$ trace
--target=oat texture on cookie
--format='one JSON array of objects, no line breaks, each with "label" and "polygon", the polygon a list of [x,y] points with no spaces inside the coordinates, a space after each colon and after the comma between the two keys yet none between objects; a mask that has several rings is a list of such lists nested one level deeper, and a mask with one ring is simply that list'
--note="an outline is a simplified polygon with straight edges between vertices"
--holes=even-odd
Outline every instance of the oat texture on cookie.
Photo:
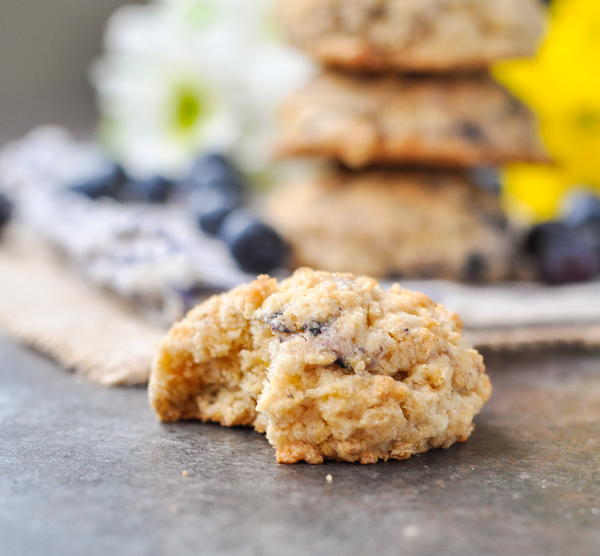
[{"label": "oat texture on cookie", "polygon": [[544,16],[543,3],[539,0],[277,0],[280,21],[290,41],[323,64],[348,70],[426,72],[484,69],[498,59],[531,56],[544,30]]},{"label": "oat texture on cookie", "polygon": [[466,172],[405,171],[401,173],[383,170],[352,172],[337,169],[322,177],[291,185],[273,193],[266,208],[266,217],[295,248],[293,262],[298,266],[309,266],[331,271],[349,271],[358,274],[373,274],[379,276],[413,278],[435,277],[473,282],[490,282],[508,278],[513,270],[513,237],[509,229],[497,196],[478,187]]},{"label": "oat texture on cookie", "polygon": [[537,135],[535,118],[527,108],[486,74],[446,76],[349,75],[333,72],[325,72],[317,76],[285,102],[280,111],[281,130],[276,149],[280,155],[326,157],[340,161],[352,168],[361,168],[375,164],[432,165],[443,168],[451,168],[519,161],[545,162],[547,157]]},{"label": "oat texture on cookie", "polygon": [[473,418],[490,395],[490,384],[480,354],[462,341],[460,319],[422,294],[406,290],[397,285],[386,291],[370,278],[301,269],[281,283],[264,276],[247,285],[208,300],[173,327],[159,349],[150,381],[150,401],[161,420],[197,419],[229,425],[251,425],[265,434],[276,451],[277,461],[320,463],[326,459],[366,463],[390,459],[403,459],[420,452],[466,440],[473,429]]}]

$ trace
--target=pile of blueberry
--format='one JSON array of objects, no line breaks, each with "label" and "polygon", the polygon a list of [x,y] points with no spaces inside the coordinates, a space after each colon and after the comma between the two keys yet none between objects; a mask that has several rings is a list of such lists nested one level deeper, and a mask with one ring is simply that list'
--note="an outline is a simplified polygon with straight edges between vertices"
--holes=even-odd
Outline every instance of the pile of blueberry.
[{"label": "pile of blueberry", "polygon": [[132,179],[128,177],[124,169],[118,164],[106,161],[105,165],[98,171],[80,182],[71,185],[70,190],[92,199],[111,198],[124,202],[133,201],[155,203],[165,203],[174,190],[175,184],[169,180],[159,176],[142,179]]},{"label": "pile of blueberry", "polygon": [[541,279],[549,283],[558,284],[585,281],[600,276],[600,197],[589,193],[581,193],[573,196],[567,204],[561,220],[545,222],[533,227],[527,236],[524,247],[526,252],[534,258]]},{"label": "pile of blueberry", "polygon": [[229,248],[234,259],[242,270],[253,274],[269,272],[284,265],[288,254],[287,246],[275,230],[258,219],[246,206],[248,186],[247,181],[225,156],[215,153],[200,155],[185,178],[177,182],[159,176],[143,179],[131,179],[119,164],[108,163],[101,171],[79,183],[71,185],[70,190],[92,199],[111,198],[123,202],[165,203],[175,193],[183,197],[202,231],[223,240]]}]

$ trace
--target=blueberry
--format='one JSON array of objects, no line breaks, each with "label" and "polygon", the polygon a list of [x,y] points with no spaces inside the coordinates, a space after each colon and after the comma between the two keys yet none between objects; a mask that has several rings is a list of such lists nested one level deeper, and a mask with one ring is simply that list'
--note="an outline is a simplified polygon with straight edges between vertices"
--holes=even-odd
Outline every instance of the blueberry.
[{"label": "blueberry", "polygon": [[223,187],[227,187],[239,191],[245,190],[246,185],[243,178],[238,171],[233,165],[223,154],[217,153],[209,153],[201,156],[194,162],[189,173],[185,181],[188,188],[192,189],[197,189],[217,182],[223,184]]},{"label": "blueberry", "polygon": [[524,245],[524,251],[531,255],[536,255],[541,252],[544,245],[554,237],[564,235],[568,233],[568,230],[564,223],[557,221],[548,221],[536,225],[531,228],[525,238]]},{"label": "blueberry", "polygon": [[482,211],[480,216],[483,221],[489,226],[495,230],[504,231],[508,230],[509,226],[509,222],[507,216],[500,212],[496,212]]},{"label": "blueberry", "polygon": [[402,280],[404,277],[402,273],[396,270],[389,270],[386,274],[386,280],[394,282],[398,282]]},{"label": "blueberry", "polygon": [[573,227],[576,227],[593,223],[600,224],[600,197],[591,193],[582,193],[573,194],[565,204],[564,217],[567,224]]},{"label": "blueberry", "polygon": [[352,370],[352,368],[343,358],[339,357],[334,361],[334,363],[333,364],[343,369],[348,370]]},{"label": "blueberry", "polygon": [[155,203],[162,203],[166,202],[174,186],[173,182],[161,176],[154,176],[145,179],[131,180],[126,184],[123,197],[127,200]]},{"label": "blueberry", "polygon": [[570,228],[559,222],[550,222],[536,227],[530,235],[528,247],[538,261],[541,278],[547,282],[555,284],[559,284],[589,280],[600,272],[600,255],[586,235],[575,229]]},{"label": "blueberry", "polygon": [[488,269],[488,263],[486,257],[480,253],[476,252],[472,252],[467,258],[463,267],[463,277],[466,281],[475,282],[482,282],[485,278],[486,273]]},{"label": "blueberry", "polygon": [[70,191],[83,195],[91,199],[98,199],[103,197],[116,198],[123,186],[126,180],[126,175],[122,167],[117,164],[107,164],[105,168],[97,173],[78,183],[72,184],[69,188]]},{"label": "blueberry", "polygon": [[219,235],[229,247],[234,258],[242,270],[255,274],[269,272],[282,266],[287,258],[288,248],[282,239],[274,229],[259,220],[246,210],[240,209],[233,212],[226,217],[221,227]]},{"label": "blueberry", "polygon": [[211,185],[207,185],[195,192],[191,197],[190,203],[194,214],[200,228],[206,233],[212,235],[217,235],[224,220],[232,211],[238,208],[242,205],[243,199],[239,192],[222,186],[219,182],[215,182]]},{"label": "blueberry", "polygon": [[236,207],[231,207],[219,206],[212,209],[205,209],[204,212],[197,213],[197,221],[201,230],[210,235],[216,235],[218,234],[224,220]]},{"label": "blueberry", "polygon": [[469,173],[473,182],[483,190],[496,195],[500,193],[501,187],[500,177],[497,169],[487,166],[481,166],[471,169]]},{"label": "blueberry", "polygon": [[458,132],[462,137],[470,142],[475,144],[480,143],[485,141],[485,135],[481,127],[476,123],[466,120],[460,123],[458,127]]},{"label": "blueberry", "polygon": [[308,331],[312,336],[316,336],[320,335],[323,331],[325,324],[320,322],[311,322],[306,328]]},{"label": "blueberry", "polygon": [[5,227],[10,220],[12,216],[13,208],[12,204],[6,196],[0,193],[0,231]]}]

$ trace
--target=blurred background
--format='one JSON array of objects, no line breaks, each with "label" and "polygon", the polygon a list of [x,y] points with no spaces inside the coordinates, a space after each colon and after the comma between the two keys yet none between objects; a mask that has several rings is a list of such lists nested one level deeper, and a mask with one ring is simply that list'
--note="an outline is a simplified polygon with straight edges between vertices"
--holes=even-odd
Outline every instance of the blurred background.
[{"label": "blurred background", "polygon": [[94,129],[97,114],[92,87],[88,75],[89,62],[101,53],[103,29],[107,19],[113,10],[123,4],[136,4],[135,0],[128,2],[121,0],[57,0],[47,1],[25,0],[1,0],[0,5],[0,66],[1,70],[0,101],[1,112],[0,125],[0,141],[17,138],[36,126],[45,123],[58,123],[74,130],[87,131]]},{"label": "blurred background", "polygon": [[[0,65],[2,69],[0,143],[20,138],[43,123],[61,126],[58,136],[31,140],[29,157],[55,158],[51,150],[63,151],[66,178],[54,190],[72,189],[90,200],[110,198],[121,202],[112,207],[128,211],[131,201],[177,201],[192,182],[202,181],[195,194],[201,201],[189,212],[204,235],[223,240],[239,267],[252,273],[267,272],[300,264],[387,277],[398,271],[395,261],[384,261],[383,270],[357,269],[351,256],[340,268],[327,268],[330,256],[299,259],[307,233],[287,229],[285,224],[260,213],[264,190],[284,182],[272,161],[273,146],[283,124],[273,117],[282,100],[306,83],[320,61],[286,44],[283,28],[272,18],[273,1],[155,0],[150,2],[114,0],[55,0],[51,2],[5,0],[0,3]],[[600,53],[600,6],[595,0],[529,1],[531,19],[521,18],[537,29],[521,56],[532,55],[541,37],[535,57],[516,60],[490,59],[480,72],[486,78],[488,70],[538,117],[539,127],[530,119],[527,131],[533,139],[538,132],[548,152],[550,164],[543,157],[513,156],[504,168],[483,168],[495,194],[496,218],[514,224],[516,240],[504,230],[494,232],[514,257],[523,255],[528,272],[512,268],[502,273],[502,278],[532,279],[558,284],[585,281],[600,276],[600,81],[595,77]],[[479,271],[481,250],[494,252],[490,245],[472,246],[462,237],[461,269],[430,274],[426,260],[397,272],[405,278],[444,278],[485,282],[466,270],[474,264]],[[99,139],[94,146],[109,168],[101,173],[91,167],[76,184],[67,167],[75,157],[66,152],[81,146],[67,137],[69,132]],[[314,232],[319,246],[324,233],[333,241],[325,253],[357,245],[385,246],[391,233],[378,235],[373,225],[360,240],[336,239],[334,226]],[[240,209],[246,210],[244,234],[236,230],[235,239],[248,241],[261,264],[244,265],[236,243],[224,231],[227,218]],[[13,159],[3,177],[18,206],[26,208],[33,204],[23,187],[7,184],[20,182],[12,171],[20,165]],[[416,245],[428,227],[424,223],[407,242]],[[495,157],[481,157],[474,165],[494,165]],[[402,252],[402,229],[391,250]],[[471,134],[471,143],[485,143],[485,134]],[[434,156],[422,166],[429,172],[438,162]],[[219,175],[218,192],[211,181],[215,171]],[[31,187],[33,201],[43,187]],[[446,210],[446,215],[459,214],[462,207]],[[295,215],[300,227],[313,225]],[[508,11],[508,21],[515,21],[513,9]],[[199,160],[208,153],[218,158]],[[394,177],[403,180],[402,171]]]}]

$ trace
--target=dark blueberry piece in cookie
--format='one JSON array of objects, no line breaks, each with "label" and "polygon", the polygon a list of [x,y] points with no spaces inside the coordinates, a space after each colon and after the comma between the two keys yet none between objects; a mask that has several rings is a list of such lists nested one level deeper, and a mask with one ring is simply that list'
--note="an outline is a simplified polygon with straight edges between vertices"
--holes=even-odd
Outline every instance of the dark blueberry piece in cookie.
[{"label": "dark blueberry piece in cookie", "polygon": [[283,311],[277,311],[265,318],[265,321],[269,326],[273,332],[285,334],[290,334],[293,332],[292,328],[287,324],[289,323],[284,322],[283,315]]},{"label": "dark blueberry piece in cookie", "polygon": [[463,276],[466,281],[475,282],[482,282],[485,278],[488,267],[488,263],[486,257],[480,253],[475,252],[470,254],[465,263],[463,270]]},{"label": "dark blueberry piece in cookie", "polygon": [[309,333],[313,336],[317,336],[321,334],[325,325],[323,323],[317,322],[310,322],[306,328]]},{"label": "dark blueberry piece in cookie", "polygon": [[238,190],[231,189],[227,187],[223,187],[221,182],[215,182],[210,185],[206,185],[193,193],[191,200],[192,209],[201,230],[210,235],[217,235],[225,218],[234,210],[241,206],[243,201],[242,197]]},{"label": "dark blueberry piece in cookie", "polygon": [[242,270],[252,273],[266,273],[282,266],[287,258],[288,248],[277,232],[271,227],[262,222],[246,210],[240,209],[230,213],[223,222],[219,234],[229,247],[234,258]]},{"label": "dark blueberry piece in cookie", "polygon": [[562,228],[554,226],[545,228],[543,232],[538,232],[538,237],[535,254],[537,259],[541,278],[549,283],[558,284],[590,280],[600,272],[600,255],[585,235],[578,231],[564,227]]},{"label": "dark blueberry piece in cookie", "polygon": [[470,170],[470,175],[474,183],[483,190],[495,194],[499,194],[501,189],[500,175],[497,169],[489,166],[479,166]]},{"label": "dark blueberry piece in cookie", "polygon": [[111,163],[105,166],[102,170],[78,183],[72,184],[68,190],[85,196],[91,199],[98,199],[103,197],[110,198],[116,198],[126,181],[127,177],[125,172],[119,164]]},{"label": "dark blueberry piece in cookie", "polygon": [[290,334],[294,331],[292,329],[279,321],[275,322],[271,325],[271,327],[272,331],[275,332],[285,334]]},{"label": "dark blueberry piece in cookie", "polygon": [[593,223],[600,223],[600,197],[591,193],[579,193],[572,196],[567,200],[564,215],[565,221],[568,225],[576,227]]},{"label": "dark blueberry piece in cookie", "polygon": [[400,272],[396,270],[389,270],[386,275],[386,280],[394,282],[398,282],[404,278],[403,274]]},{"label": "dark blueberry piece in cookie", "polygon": [[352,368],[343,358],[339,357],[334,361],[334,365],[335,365],[345,370],[352,370]]},{"label": "dark blueberry piece in cookie", "polygon": [[13,212],[13,208],[12,204],[6,196],[0,193],[0,233],[10,220]]},{"label": "dark blueberry piece in cookie", "polygon": [[128,200],[132,200],[153,203],[165,203],[174,187],[173,181],[161,176],[154,176],[137,180],[131,180],[126,184],[124,197]]},{"label": "dark blueberry piece in cookie", "polygon": [[222,187],[227,187],[239,191],[245,190],[246,186],[245,181],[238,171],[228,159],[225,155],[218,153],[210,153],[200,156],[194,163],[185,181],[187,186],[191,189],[198,189],[216,183],[222,184]]},{"label": "dark blueberry piece in cookie", "polygon": [[481,127],[477,124],[473,122],[465,120],[459,124],[459,131],[460,135],[469,141],[473,143],[480,143],[485,141],[485,135]]},{"label": "dark blueberry piece in cookie", "polygon": [[508,219],[504,214],[496,212],[488,212],[486,211],[481,214],[482,219],[492,228],[496,230],[504,232],[509,228],[509,223]]}]

